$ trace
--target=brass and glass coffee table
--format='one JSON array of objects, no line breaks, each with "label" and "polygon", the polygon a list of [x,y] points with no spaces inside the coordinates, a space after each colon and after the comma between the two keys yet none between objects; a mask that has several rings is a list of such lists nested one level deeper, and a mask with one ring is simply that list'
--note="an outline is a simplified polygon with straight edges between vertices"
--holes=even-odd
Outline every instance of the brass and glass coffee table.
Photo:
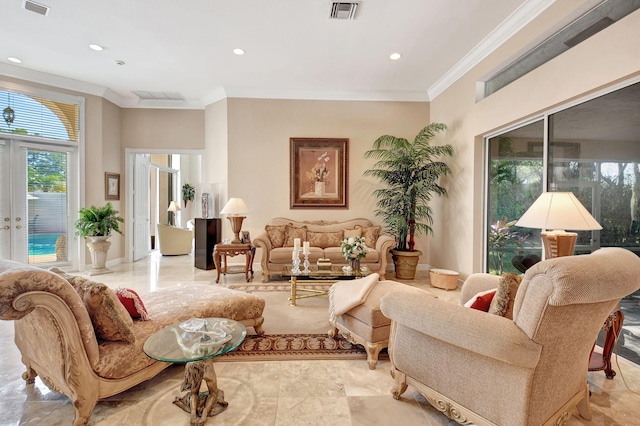
[{"label": "brass and glass coffee table", "polygon": [[[152,334],[145,342],[143,348],[145,353],[150,357],[159,361],[185,364],[185,375],[181,391],[187,391],[183,397],[176,397],[173,402],[182,409],[191,414],[191,425],[203,425],[206,421],[207,417],[216,415],[225,410],[228,404],[224,399],[224,392],[217,387],[217,379],[214,369],[213,358],[236,349],[244,340],[246,335],[246,329],[242,323],[222,318],[192,318],[192,319],[168,326]],[[209,392],[199,392],[203,379]]]},{"label": "brass and glass coffee table", "polygon": [[296,306],[296,300],[306,298],[319,296],[328,294],[328,289],[314,289],[305,287],[305,285],[318,284],[330,286],[332,284],[339,281],[361,278],[368,275],[370,271],[363,272],[361,271],[351,271],[347,272],[342,269],[343,265],[332,265],[331,269],[319,270],[317,266],[310,266],[308,273],[302,272],[296,275],[291,272],[293,266],[289,265],[283,268],[281,275],[284,278],[288,278],[291,286],[291,294],[289,298],[290,306]]}]

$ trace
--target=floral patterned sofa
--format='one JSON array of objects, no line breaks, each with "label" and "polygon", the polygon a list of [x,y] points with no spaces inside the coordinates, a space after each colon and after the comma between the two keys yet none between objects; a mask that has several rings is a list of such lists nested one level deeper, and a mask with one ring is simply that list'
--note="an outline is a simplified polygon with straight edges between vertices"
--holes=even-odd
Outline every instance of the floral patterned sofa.
[{"label": "floral patterned sofa", "polygon": [[313,265],[321,258],[329,259],[334,264],[347,264],[346,260],[342,257],[340,242],[345,238],[359,236],[364,237],[366,246],[369,250],[365,258],[361,260],[361,265],[367,265],[370,270],[379,274],[381,281],[385,279],[388,252],[395,246],[395,239],[391,235],[383,234],[381,226],[374,226],[370,220],[362,218],[353,219],[341,222],[315,221],[303,222],[285,218],[273,218],[265,227],[265,232],[256,237],[252,242],[255,247],[262,249],[261,267],[262,271],[262,282],[268,282],[271,275],[280,273],[285,265],[291,265],[292,251],[294,244],[294,238],[299,238],[303,241],[309,241],[310,245],[309,261]]},{"label": "floral patterned sofa", "polygon": [[33,383],[37,374],[50,389],[68,396],[72,401],[75,412],[74,426],[86,425],[98,400],[121,392],[155,376],[171,364],[153,360],[144,353],[143,344],[152,333],[168,325],[194,317],[222,317],[236,320],[262,334],[264,300],[248,293],[209,285],[187,284],[155,291],[136,300],[137,305],[143,305],[148,320],[132,320],[132,315],[113,291],[104,284],[96,283],[80,276],[69,275],[60,270],[50,271],[5,260],[0,260],[0,319],[15,321],[15,341],[27,370],[22,377],[29,383]]}]

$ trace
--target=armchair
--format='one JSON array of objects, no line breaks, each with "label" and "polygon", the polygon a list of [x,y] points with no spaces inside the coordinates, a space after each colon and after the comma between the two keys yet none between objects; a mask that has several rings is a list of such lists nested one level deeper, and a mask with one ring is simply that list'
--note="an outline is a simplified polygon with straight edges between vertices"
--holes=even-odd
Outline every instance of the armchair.
[{"label": "armchair", "polygon": [[194,233],[193,229],[184,229],[158,223],[157,226],[157,233],[159,249],[162,255],[183,255],[190,254],[192,250],[192,245]]},{"label": "armchair", "polygon": [[[449,303],[427,296],[422,297],[401,292],[388,293],[381,301],[381,312],[392,320],[389,350],[394,381],[392,393],[398,400],[409,384],[415,387],[434,407],[459,423],[485,425],[547,425],[564,424],[575,407],[583,418],[590,419],[589,392],[587,381],[588,364],[592,346],[603,323],[620,299],[640,288],[640,258],[628,250],[617,248],[605,248],[588,255],[564,257],[542,261],[528,269],[516,294],[512,320],[507,318]],[[480,291],[490,286],[492,280],[485,274],[473,274],[462,287],[462,303],[472,296],[469,287],[478,285]]]}]

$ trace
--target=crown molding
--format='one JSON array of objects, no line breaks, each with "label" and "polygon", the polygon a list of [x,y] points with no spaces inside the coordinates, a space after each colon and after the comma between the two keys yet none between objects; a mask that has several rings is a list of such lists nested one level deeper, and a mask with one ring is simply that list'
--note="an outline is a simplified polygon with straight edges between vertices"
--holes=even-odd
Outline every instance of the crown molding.
[{"label": "crown molding", "polygon": [[554,3],[557,0],[529,0],[524,3],[488,35],[473,49],[467,54],[450,70],[428,89],[428,99],[433,100],[494,51]]}]

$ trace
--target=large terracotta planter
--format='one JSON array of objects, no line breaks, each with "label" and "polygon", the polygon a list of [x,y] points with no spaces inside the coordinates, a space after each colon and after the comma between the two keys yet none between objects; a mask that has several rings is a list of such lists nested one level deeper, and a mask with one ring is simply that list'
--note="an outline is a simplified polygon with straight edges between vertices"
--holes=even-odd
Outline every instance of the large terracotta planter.
[{"label": "large terracotta planter", "polygon": [[101,236],[99,237],[86,237],[87,241],[86,245],[89,249],[91,256],[92,264],[92,268],[89,272],[89,276],[111,273],[113,272],[106,267],[107,253],[111,243],[107,239],[111,236]]},{"label": "large terracotta planter", "polygon": [[396,276],[399,279],[411,280],[415,278],[416,269],[419,259],[422,254],[422,252],[418,250],[412,252],[397,250],[392,250],[392,257],[395,266]]}]

